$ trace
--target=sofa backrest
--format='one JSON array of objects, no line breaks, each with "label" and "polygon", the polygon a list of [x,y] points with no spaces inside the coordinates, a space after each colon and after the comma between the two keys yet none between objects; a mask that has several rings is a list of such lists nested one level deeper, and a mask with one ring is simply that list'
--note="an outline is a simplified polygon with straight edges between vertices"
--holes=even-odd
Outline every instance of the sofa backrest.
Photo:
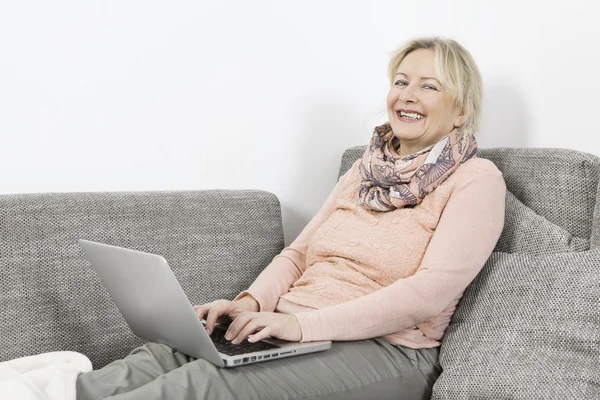
[{"label": "sofa backrest", "polygon": [[[597,201],[600,172],[600,158],[594,155],[570,149],[540,148],[497,148],[483,149],[479,148],[478,157],[489,159],[502,171],[508,190],[507,196],[512,195],[541,217],[571,234],[574,246],[571,250],[583,250],[587,248],[600,246],[600,206]],[[338,177],[346,172],[368,147],[363,145],[350,148],[344,152]],[[503,251],[523,251],[523,243],[507,236],[516,234],[513,226],[508,226],[499,242]],[[513,204],[512,199],[507,198],[507,204]]]},{"label": "sofa backrest", "polygon": [[219,298],[232,298],[251,284],[256,277],[282,249],[284,244],[280,205],[276,196],[268,192],[252,190],[208,190],[202,191],[25,194],[0,196],[0,343],[0,361],[46,352],[64,350],[77,351],[89,356],[95,369],[126,355],[143,341],[134,336],[87,260],[77,242],[80,238],[162,255],[166,258],[192,304],[201,304]]},{"label": "sofa backrest", "polygon": [[[494,148],[479,150],[479,157],[489,159],[502,171],[507,187],[504,229],[493,252],[480,273],[464,292],[445,334],[440,350],[440,364],[443,370],[433,386],[431,399],[496,398],[510,398],[527,390],[542,398],[597,398],[599,366],[597,360],[599,318],[597,310],[598,288],[598,252],[600,245],[600,206],[598,202],[598,182],[600,174],[600,157],[570,149],[536,148]],[[366,151],[366,146],[358,146],[345,151],[339,174],[343,174]]]}]

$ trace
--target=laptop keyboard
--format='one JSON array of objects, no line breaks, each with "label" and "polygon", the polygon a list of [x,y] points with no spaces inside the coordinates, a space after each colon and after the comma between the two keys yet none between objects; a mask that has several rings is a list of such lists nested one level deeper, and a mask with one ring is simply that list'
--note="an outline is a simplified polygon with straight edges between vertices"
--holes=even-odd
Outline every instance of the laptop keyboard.
[{"label": "laptop keyboard", "polygon": [[267,350],[280,348],[280,346],[262,341],[251,343],[246,339],[242,342],[238,344],[233,344],[224,337],[226,330],[215,326],[211,335],[209,336],[214,344],[218,351],[227,355],[232,356]]}]

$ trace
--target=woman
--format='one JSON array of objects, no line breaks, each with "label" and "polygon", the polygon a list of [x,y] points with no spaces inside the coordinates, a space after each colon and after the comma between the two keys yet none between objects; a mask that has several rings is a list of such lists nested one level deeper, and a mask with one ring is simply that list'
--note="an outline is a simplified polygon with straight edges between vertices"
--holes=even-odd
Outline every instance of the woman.
[{"label": "woman", "polygon": [[78,398],[149,399],[221,399],[299,399],[428,398],[441,369],[438,360],[440,343],[463,291],[478,273],[496,245],[504,224],[505,185],[502,174],[489,160],[477,158],[476,132],[480,115],[482,84],[478,69],[468,52],[454,40],[425,38],[409,41],[392,56],[389,66],[391,84],[387,100],[389,122],[376,128],[364,155],[341,177],[327,201],[294,242],[273,259],[248,290],[238,295],[234,301],[222,300],[194,307],[200,318],[206,318],[209,335],[218,319],[231,318],[227,336],[235,343],[260,340],[268,336],[295,341],[334,340],[334,345],[328,351],[221,370],[203,359],[194,360],[164,345],[148,344],[137,349],[125,359],[78,377]]}]

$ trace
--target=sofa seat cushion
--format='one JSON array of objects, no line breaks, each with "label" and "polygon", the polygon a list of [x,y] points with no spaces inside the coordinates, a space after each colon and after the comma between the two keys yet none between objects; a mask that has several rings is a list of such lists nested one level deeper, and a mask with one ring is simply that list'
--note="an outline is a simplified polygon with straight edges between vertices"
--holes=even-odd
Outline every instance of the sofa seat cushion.
[{"label": "sofa seat cushion", "polygon": [[440,361],[443,371],[433,387],[433,399],[500,398],[520,398],[532,395],[536,398],[579,399],[600,398],[600,248],[581,252],[570,252],[542,255],[494,252],[476,278],[466,290],[447,331],[440,350]]}]

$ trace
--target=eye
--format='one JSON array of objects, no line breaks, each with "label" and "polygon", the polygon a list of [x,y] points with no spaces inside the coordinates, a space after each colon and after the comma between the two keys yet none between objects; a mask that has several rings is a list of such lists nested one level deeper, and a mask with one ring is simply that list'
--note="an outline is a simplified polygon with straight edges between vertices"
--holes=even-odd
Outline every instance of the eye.
[{"label": "eye", "polygon": [[399,80],[394,83],[395,85],[399,85],[406,84],[406,82],[402,80]]},{"label": "eye", "polygon": [[428,84],[429,85],[424,85],[425,88],[435,90],[437,91],[437,88],[433,86]]}]

